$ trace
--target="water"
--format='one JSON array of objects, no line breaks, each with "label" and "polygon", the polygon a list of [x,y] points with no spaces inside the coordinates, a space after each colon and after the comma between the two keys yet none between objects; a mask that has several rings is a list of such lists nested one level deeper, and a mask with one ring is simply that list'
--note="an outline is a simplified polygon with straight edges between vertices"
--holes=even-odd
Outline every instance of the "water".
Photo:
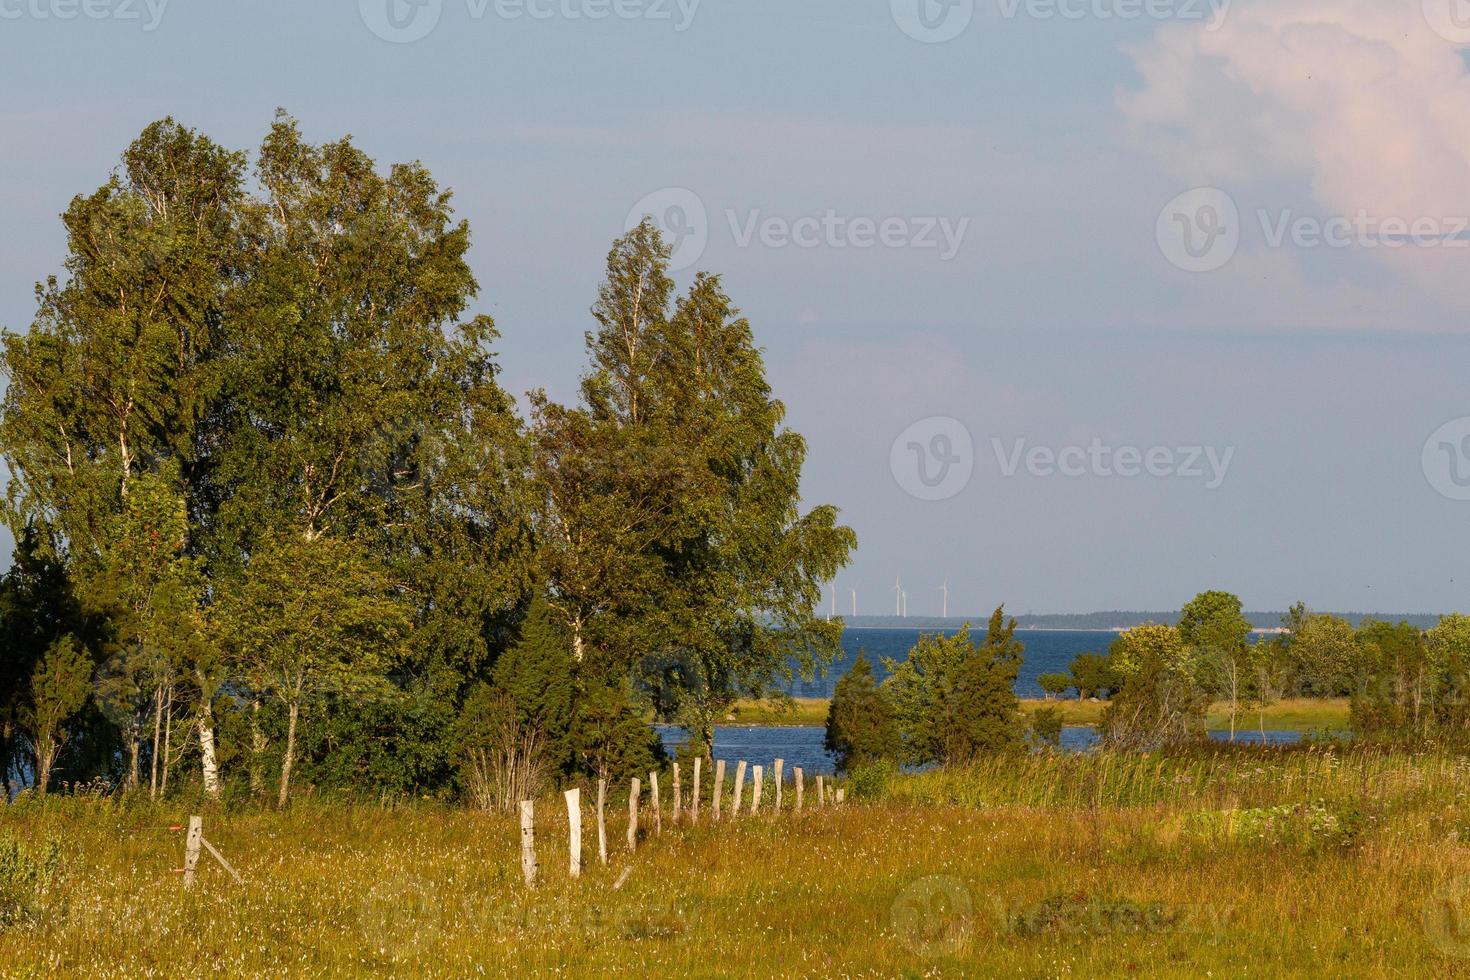
[{"label": "water", "polygon": [[[808,774],[831,774],[835,768],[835,758],[823,748],[825,730],[820,727],[779,726],[716,726],[713,758],[726,761],[729,768],[740,760],[769,767],[775,758],[783,758],[787,770],[800,766]],[[1096,746],[1099,736],[1091,726],[1064,726],[1061,737],[1061,747],[1067,751],[1086,751]],[[687,741],[686,730],[673,726],[659,726],[658,730],[666,750],[673,753]],[[1265,744],[1291,744],[1300,740],[1301,734],[1295,731],[1266,730]],[[1259,730],[1240,730],[1235,737],[1238,742],[1256,744],[1263,743]],[[1228,741],[1228,731],[1211,731],[1210,736],[1219,741]]]},{"label": "water", "polygon": [[[1023,698],[1039,698],[1044,694],[1036,680],[1039,676],[1046,673],[1066,673],[1075,657],[1082,652],[1106,653],[1117,634],[1110,631],[1069,631],[1017,630],[1016,637],[1024,646],[1023,662],[1016,683],[1016,693]],[[844,631],[841,655],[825,674],[807,682],[798,678],[788,689],[788,693],[798,697],[831,698],[835,681],[850,669],[860,649],[865,651],[879,682],[888,675],[882,663],[884,657],[903,662],[922,632],[936,632],[907,628],[849,628]],[[983,640],[985,623],[971,628],[971,638]]]}]

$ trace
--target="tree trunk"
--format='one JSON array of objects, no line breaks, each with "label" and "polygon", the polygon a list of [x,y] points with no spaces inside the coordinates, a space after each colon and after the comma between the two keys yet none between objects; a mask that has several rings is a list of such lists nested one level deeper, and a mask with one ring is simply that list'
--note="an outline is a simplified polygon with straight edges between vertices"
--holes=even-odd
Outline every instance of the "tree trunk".
[{"label": "tree trunk", "polygon": [[35,787],[38,795],[45,795],[48,789],[51,772],[58,749],[56,742],[51,736],[47,735],[39,739],[36,749],[36,758]]},{"label": "tree trunk", "polygon": [[156,799],[158,792],[160,752],[160,746],[162,731],[162,684],[155,689],[154,706],[154,727],[152,745],[150,772],[150,799]]},{"label": "tree trunk", "polygon": [[285,750],[283,756],[278,798],[278,808],[284,809],[286,805],[289,791],[289,781],[293,763],[297,723],[299,712],[299,703],[293,700],[288,707],[288,723]]},{"label": "tree trunk", "polygon": [[126,782],[126,789],[131,792],[139,788],[141,780],[141,739],[136,730],[136,726],[130,721],[127,739],[127,749],[129,757],[129,772]]},{"label": "tree trunk", "polygon": [[219,800],[221,793],[221,788],[216,751],[211,699],[206,696],[202,701],[198,723],[201,753],[202,781],[206,796],[212,800]]},{"label": "tree trunk", "polygon": [[252,754],[249,777],[252,796],[260,796],[264,791],[264,778],[262,768],[264,760],[264,755],[268,742],[260,728],[259,719],[260,701],[258,697],[251,701],[251,716],[250,720],[251,736],[251,750]]},{"label": "tree trunk", "polygon": [[165,701],[166,709],[163,742],[163,753],[162,772],[160,780],[159,796],[166,796],[167,786],[172,758],[171,747],[172,704],[173,696],[171,685],[167,691]]}]

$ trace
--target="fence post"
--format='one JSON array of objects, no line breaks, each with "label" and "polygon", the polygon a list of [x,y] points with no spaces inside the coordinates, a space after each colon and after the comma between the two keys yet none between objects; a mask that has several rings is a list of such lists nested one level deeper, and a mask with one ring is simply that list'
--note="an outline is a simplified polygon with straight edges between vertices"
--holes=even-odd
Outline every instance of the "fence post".
[{"label": "fence post", "polygon": [[569,852],[569,876],[574,879],[580,877],[581,867],[581,825],[580,788],[571,788],[564,793],[568,814]]},{"label": "fence post", "polygon": [[712,798],[712,819],[717,822],[720,818],[725,770],[725,760],[716,760],[714,792]]},{"label": "fence post", "polygon": [[192,887],[195,873],[201,849],[202,835],[202,817],[193,814],[189,820],[186,842],[183,883],[186,890]]},{"label": "fence post", "polygon": [[741,760],[737,763],[731,815],[735,818],[739,815],[743,794],[747,764],[745,760]]},{"label": "fence post", "polygon": [[651,803],[654,821],[655,835],[661,835],[662,819],[658,775],[656,771],[651,771],[649,775],[652,795]]},{"label": "fence post", "polygon": [[826,807],[826,795],[824,777],[820,774],[816,777],[818,793],[818,803],[819,807]]},{"label": "fence post", "polygon": [[639,802],[641,786],[640,780],[636,777],[632,777],[629,807],[629,822],[627,834],[627,844],[630,852],[636,849]]},{"label": "fence post", "polygon": [[783,770],[784,760],[777,757],[774,761],[774,772],[775,792],[774,809],[779,813],[782,805],[783,787]]},{"label": "fence post", "polygon": [[681,771],[679,762],[673,762],[673,793],[672,820],[676,824],[681,821],[682,800]]},{"label": "fence post", "polygon": [[835,791],[835,804],[842,804],[845,799],[845,788],[837,788]]},{"label": "fence post", "polygon": [[529,799],[520,802],[522,868],[527,887],[534,887],[537,873],[537,867],[534,843],[534,802]]},{"label": "fence post", "polygon": [[698,823],[700,803],[700,781],[703,756],[695,756],[693,767],[692,802],[691,819],[693,823]]},{"label": "fence post", "polygon": [[753,766],[753,788],[751,804],[751,813],[754,814],[759,812],[762,793],[763,777],[763,767],[759,765]]},{"label": "fence post", "polygon": [[598,782],[597,815],[597,825],[600,863],[606,865],[608,861],[607,850],[605,815],[605,802],[607,783],[606,778],[600,778]]},{"label": "fence post", "polygon": [[804,784],[804,772],[802,767],[795,767],[793,771],[796,796],[795,810],[798,814],[802,812],[803,806]]}]

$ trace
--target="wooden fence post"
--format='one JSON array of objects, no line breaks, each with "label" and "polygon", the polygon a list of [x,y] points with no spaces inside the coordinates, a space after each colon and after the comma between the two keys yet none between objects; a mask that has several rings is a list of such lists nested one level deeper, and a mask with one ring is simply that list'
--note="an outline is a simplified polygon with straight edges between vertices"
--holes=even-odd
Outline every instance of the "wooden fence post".
[{"label": "wooden fence post", "polygon": [[793,772],[796,795],[795,812],[800,813],[803,807],[804,783],[804,772],[802,767],[795,767]]},{"label": "wooden fence post", "polygon": [[186,842],[186,848],[184,861],[183,880],[184,887],[188,889],[192,887],[195,873],[202,845],[202,817],[193,814],[189,820]]},{"label": "wooden fence post", "polygon": [[605,818],[605,801],[607,785],[606,779],[600,778],[598,782],[597,815],[597,825],[600,863],[606,865],[608,861]]},{"label": "wooden fence post", "polygon": [[759,765],[753,766],[753,788],[751,804],[751,814],[759,813],[762,792],[763,778],[763,767]]},{"label": "wooden fence post", "polygon": [[845,788],[837,788],[835,791],[835,804],[842,804],[845,799]]},{"label": "wooden fence post", "polygon": [[631,783],[631,789],[629,807],[629,822],[627,834],[627,843],[629,852],[636,850],[637,827],[638,823],[641,782],[637,777],[633,777]]},{"label": "wooden fence post", "polygon": [[817,782],[818,796],[818,803],[819,807],[826,807],[826,795],[824,777],[819,774],[816,778]]},{"label": "wooden fence post", "polygon": [[714,792],[712,798],[712,819],[717,822],[720,818],[725,770],[725,760],[716,760]]},{"label": "wooden fence post", "polygon": [[784,760],[777,757],[774,761],[774,771],[775,793],[774,808],[778,813],[782,807],[783,785],[783,770]]},{"label": "wooden fence post", "polygon": [[677,824],[681,821],[682,801],[681,770],[679,762],[673,762],[673,794],[672,817],[673,822]]},{"label": "wooden fence post", "polygon": [[529,799],[520,802],[522,868],[527,887],[534,888],[537,872],[537,867],[534,842],[534,802]]},{"label": "wooden fence post", "polygon": [[581,867],[581,825],[580,788],[573,788],[564,792],[568,813],[569,853],[569,876],[574,879],[580,877]]},{"label": "wooden fence post", "polygon": [[731,811],[731,816],[736,818],[739,814],[743,795],[747,764],[745,760],[740,760],[737,764]]},{"label": "wooden fence post", "polygon": [[697,756],[694,760],[693,774],[691,819],[694,824],[698,822],[701,798],[700,791],[700,781],[703,756]]},{"label": "wooden fence post", "polygon": [[652,796],[651,802],[656,836],[661,834],[662,819],[658,776],[656,770],[649,773]]}]

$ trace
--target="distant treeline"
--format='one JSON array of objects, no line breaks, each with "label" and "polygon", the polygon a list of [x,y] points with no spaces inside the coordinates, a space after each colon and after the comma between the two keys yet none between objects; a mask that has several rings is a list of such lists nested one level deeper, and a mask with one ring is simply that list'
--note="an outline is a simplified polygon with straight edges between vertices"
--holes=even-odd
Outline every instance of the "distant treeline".
[{"label": "distant treeline", "polygon": [[[1036,629],[1110,630],[1130,629],[1148,623],[1178,625],[1179,611],[1125,611],[1113,610],[1086,613],[1022,614],[1014,617],[1019,630]],[[935,616],[843,616],[846,626],[857,628],[914,628],[925,629],[958,628],[966,622],[977,623],[987,621],[989,613],[966,616],[939,617]],[[1411,613],[1323,612],[1358,626],[1370,621],[1405,622],[1422,629],[1432,628],[1442,618],[1440,613]],[[1241,614],[1254,630],[1280,628],[1289,614],[1283,611],[1246,611]]]}]

